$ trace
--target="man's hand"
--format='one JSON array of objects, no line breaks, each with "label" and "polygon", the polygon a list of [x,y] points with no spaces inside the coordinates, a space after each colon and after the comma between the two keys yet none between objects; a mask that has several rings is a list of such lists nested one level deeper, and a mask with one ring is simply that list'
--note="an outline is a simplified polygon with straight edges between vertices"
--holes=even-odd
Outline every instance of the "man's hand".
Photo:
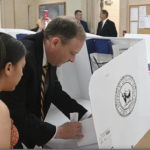
[{"label": "man's hand", "polygon": [[82,123],[76,122],[69,122],[67,123],[66,123],[62,125],[59,127],[58,126],[57,132],[55,138],[60,139],[81,139],[83,136],[81,132],[82,127],[81,124]]}]

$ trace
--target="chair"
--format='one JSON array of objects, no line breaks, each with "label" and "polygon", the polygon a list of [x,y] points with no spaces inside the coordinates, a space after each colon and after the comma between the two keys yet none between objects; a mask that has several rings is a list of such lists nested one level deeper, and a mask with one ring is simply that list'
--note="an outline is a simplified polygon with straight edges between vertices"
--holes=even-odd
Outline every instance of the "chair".
[{"label": "chair", "polygon": [[88,53],[89,54],[89,58],[91,67],[91,71],[92,73],[97,69],[101,67],[108,62],[113,58],[113,53],[111,40],[107,39],[90,39],[86,41]]}]

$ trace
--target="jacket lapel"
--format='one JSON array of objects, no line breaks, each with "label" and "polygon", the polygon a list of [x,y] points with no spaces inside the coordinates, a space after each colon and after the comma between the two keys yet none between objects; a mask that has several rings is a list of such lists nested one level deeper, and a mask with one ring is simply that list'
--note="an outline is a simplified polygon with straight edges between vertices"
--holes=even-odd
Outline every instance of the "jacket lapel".
[{"label": "jacket lapel", "polygon": [[41,79],[42,70],[43,56],[43,33],[41,32],[42,33],[38,33],[35,40],[36,40],[35,50],[36,60],[36,66],[38,74],[38,77],[40,81]]}]

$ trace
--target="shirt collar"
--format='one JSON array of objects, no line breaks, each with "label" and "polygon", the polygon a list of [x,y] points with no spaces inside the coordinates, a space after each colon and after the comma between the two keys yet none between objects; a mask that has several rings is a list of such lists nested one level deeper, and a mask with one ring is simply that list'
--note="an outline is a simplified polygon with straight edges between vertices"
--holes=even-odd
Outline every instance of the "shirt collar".
[{"label": "shirt collar", "polygon": [[42,66],[45,66],[47,63],[47,59],[46,55],[44,41],[43,43],[43,61]]},{"label": "shirt collar", "polygon": [[104,21],[103,19],[103,26],[105,24],[108,19],[107,17]]}]

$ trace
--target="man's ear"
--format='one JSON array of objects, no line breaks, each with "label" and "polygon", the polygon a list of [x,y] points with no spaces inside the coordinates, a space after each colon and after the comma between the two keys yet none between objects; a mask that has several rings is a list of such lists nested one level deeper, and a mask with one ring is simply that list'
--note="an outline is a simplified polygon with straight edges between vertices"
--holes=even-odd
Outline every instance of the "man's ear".
[{"label": "man's ear", "polygon": [[61,41],[59,37],[55,37],[51,38],[51,44],[52,48],[57,48],[61,43]]},{"label": "man's ear", "polygon": [[13,66],[11,62],[8,62],[5,66],[4,71],[7,76],[10,76],[12,72],[13,68]]}]

